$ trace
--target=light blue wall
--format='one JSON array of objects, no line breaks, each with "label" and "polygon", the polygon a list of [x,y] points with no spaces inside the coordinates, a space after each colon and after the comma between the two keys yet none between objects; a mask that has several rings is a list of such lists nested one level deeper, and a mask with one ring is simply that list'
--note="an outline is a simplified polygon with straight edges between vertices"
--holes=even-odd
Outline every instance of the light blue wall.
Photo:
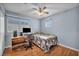
[{"label": "light blue wall", "polygon": [[[13,15],[9,16],[11,15],[7,16],[9,15],[6,16],[7,24],[5,25],[9,26],[8,25],[10,26],[8,28],[7,26],[6,33],[7,31],[6,36],[6,47],[9,47],[11,44],[11,36],[12,38],[11,34],[13,34],[13,31],[11,32],[8,30],[11,29],[13,26],[15,30],[16,30],[17,26],[19,27],[19,25],[27,25],[31,26],[31,29],[32,33],[37,32],[41,31],[40,30],[39,27],[40,29],[40,21],[39,20],[27,17],[28,18],[23,18],[15,17],[15,15],[11,16]],[[15,24],[12,26],[12,25],[10,24]],[[22,28],[21,27],[21,29],[22,29]]]},{"label": "light blue wall", "polygon": [[41,32],[52,34],[53,34],[57,35],[59,42],[60,43],[67,46],[74,48],[79,50],[79,7],[75,7],[77,8],[74,8],[70,10],[65,11],[61,13],[54,15],[51,16],[43,19],[41,22],[42,22],[41,25]]},{"label": "light blue wall", "polygon": [[24,24],[25,25],[30,25],[31,27],[31,29],[32,33],[37,32],[41,31],[40,30],[40,26],[39,28],[40,24],[40,21],[36,19],[31,18],[27,18],[23,19],[23,18],[11,17],[6,16],[6,18],[8,22],[8,24],[12,24],[10,23],[19,25],[23,24],[22,25]]}]

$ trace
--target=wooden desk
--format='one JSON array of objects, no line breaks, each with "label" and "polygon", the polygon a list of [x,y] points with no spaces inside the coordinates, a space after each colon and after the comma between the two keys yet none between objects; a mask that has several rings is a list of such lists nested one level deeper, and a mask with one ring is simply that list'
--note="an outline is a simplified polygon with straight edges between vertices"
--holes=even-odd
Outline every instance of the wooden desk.
[{"label": "wooden desk", "polygon": [[12,37],[12,45],[20,43],[25,42],[25,41],[27,38],[27,36],[20,36],[16,37]]},{"label": "wooden desk", "polygon": [[28,40],[28,37],[26,36],[20,36],[16,37],[12,37],[12,48],[15,48],[23,45],[27,42],[25,41]]}]

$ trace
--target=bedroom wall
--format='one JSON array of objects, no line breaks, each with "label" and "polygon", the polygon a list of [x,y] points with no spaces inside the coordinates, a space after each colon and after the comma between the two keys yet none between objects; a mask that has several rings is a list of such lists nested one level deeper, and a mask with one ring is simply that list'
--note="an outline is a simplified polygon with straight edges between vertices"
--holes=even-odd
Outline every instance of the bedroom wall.
[{"label": "bedroom wall", "polygon": [[0,4],[0,57],[2,55],[5,47],[5,10],[2,4]]},{"label": "bedroom wall", "polygon": [[[40,27],[39,28],[40,24],[39,20],[31,18],[26,16],[26,18],[21,18],[21,17],[17,15],[12,12],[10,14],[9,12],[6,16],[7,24],[6,23],[7,27],[7,31],[5,32],[7,32],[6,37],[6,47],[10,47],[11,45],[11,38],[13,35],[13,31],[16,30],[19,32],[22,32],[22,28],[25,27],[31,27],[31,31],[32,33],[37,32],[39,32],[41,30],[39,29]],[[6,13],[7,13],[7,12],[6,11]],[[13,13],[13,14],[12,15],[12,13]],[[17,16],[18,16],[18,17],[17,18]]]},{"label": "bedroom wall", "polygon": [[53,15],[43,19],[42,19],[41,23],[42,21],[41,26],[41,32],[52,34],[53,34],[57,35],[59,43],[65,45],[66,46],[70,46],[68,47],[74,48],[78,50],[79,50],[79,5],[78,7],[68,10],[65,11],[55,15]]}]

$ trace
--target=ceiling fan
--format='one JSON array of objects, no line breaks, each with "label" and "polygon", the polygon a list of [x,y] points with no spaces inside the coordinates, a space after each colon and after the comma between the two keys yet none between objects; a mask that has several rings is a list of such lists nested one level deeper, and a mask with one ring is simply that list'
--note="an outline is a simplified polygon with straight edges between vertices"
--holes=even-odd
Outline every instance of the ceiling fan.
[{"label": "ceiling fan", "polygon": [[48,14],[50,13],[47,11],[47,7],[43,6],[45,7],[41,8],[43,7],[33,8],[37,13],[37,14],[41,16],[41,15]]}]

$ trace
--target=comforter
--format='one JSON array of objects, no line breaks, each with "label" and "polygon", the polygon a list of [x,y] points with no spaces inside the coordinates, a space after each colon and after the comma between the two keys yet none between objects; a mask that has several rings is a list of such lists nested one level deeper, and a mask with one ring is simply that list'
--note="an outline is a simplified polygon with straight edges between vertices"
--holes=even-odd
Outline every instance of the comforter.
[{"label": "comforter", "polygon": [[58,40],[57,41],[57,36],[53,35],[40,34],[33,34],[34,41],[33,39],[34,44],[35,44],[41,48],[45,53],[49,51],[50,47],[57,44]]}]

